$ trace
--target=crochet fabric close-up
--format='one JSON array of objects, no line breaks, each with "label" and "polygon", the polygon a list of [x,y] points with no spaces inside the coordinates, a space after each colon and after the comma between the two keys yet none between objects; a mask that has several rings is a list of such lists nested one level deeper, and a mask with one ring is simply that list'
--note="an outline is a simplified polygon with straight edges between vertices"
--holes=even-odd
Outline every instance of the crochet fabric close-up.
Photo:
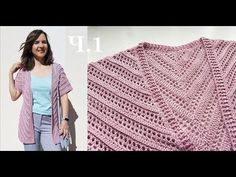
[{"label": "crochet fabric close-up", "polygon": [[235,112],[236,94],[236,41],[216,40],[205,38],[201,38],[184,45],[174,46],[169,46],[154,44],[143,42],[132,48],[117,53],[112,56],[103,58],[95,62],[91,62],[88,66],[88,150],[97,151],[169,151],[221,151],[236,150],[236,116]]}]

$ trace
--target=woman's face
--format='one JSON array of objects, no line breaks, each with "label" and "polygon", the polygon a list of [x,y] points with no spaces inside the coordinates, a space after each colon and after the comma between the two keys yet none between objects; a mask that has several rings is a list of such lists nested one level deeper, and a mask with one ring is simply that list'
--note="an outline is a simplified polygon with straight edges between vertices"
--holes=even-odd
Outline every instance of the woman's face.
[{"label": "woman's face", "polygon": [[46,36],[42,33],[36,40],[32,46],[32,52],[35,58],[40,60],[44,59],[45,55],[47,54],[48,48],[47,39],[46,41]]}]

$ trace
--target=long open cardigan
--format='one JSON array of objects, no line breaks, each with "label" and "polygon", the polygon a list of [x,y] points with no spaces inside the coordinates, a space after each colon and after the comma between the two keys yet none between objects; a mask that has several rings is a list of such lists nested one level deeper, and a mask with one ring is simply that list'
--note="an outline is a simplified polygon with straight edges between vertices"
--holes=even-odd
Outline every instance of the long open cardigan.
[{"label": "long open cardigan", "polygon": [[[18,136],[21,142],[24,143],[33,143],[35,142],[34,133],[32,113],[32,97],[31,82],[31,78],[30,71],[24,71],[21,69],[17,74],[15,80],[15,85],[17,90],[22,92],[23,99],[23,103],[20,114],[19,123]],[[52,110],[51,114],[52,118],[52,134],[53,140],[55,144],[59,143],[59,130],[58,126],[57,109],[57,89],[59,78],[60,73],[61,75],[60,79],[61,78],[59,87],[60,95],[62,96],[72,90],[72,86],[68,80],[64,71],[60,64],[54,63],[52,66],[52,77],[51,94]]]}]

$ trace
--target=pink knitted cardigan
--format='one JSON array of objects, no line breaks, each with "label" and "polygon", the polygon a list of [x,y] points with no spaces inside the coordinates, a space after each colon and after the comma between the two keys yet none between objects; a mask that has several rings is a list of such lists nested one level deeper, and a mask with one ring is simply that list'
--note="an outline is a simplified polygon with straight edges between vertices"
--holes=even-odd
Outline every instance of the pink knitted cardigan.
[{"label": "pink knitted cardigan", "polygon": [[[23,103],[20,114],[18,136],[21,142],[26,143],[33,143],[35,142],[33,125],[32,110],[32,102],[31,79],[30,72],[28,71],[24,71],[21,69],[17,74],[15,79],[15,83],[16,89],[22,92],[23,99]],[[52,134],[53,140],[55,144],[59,143],[59,131],[58,127],[57,110],[57,89],[59,77],[59,74],[61,74],[61,78],[59,88],[61,96],[71,91],[72,87],[70,83],[67,78],[63,68],[62,68],[60,64],[54,63],[52,69]]]},{"label": "pink knitted cardigan", "polygon": [[136,47],[126,50],[92,63],[88,64],[88,150],[115,150],[121,151],[126,150],[130,151],[163,150],[171,151],[180,150],[206,151],[217,150],[236,150],[236,110],[235,106],[236,100],[236,41],[217,40],[213,40],[205,38],[200,39],[184,45],[174,47],[147,43],[148,42],[141,43]]}]

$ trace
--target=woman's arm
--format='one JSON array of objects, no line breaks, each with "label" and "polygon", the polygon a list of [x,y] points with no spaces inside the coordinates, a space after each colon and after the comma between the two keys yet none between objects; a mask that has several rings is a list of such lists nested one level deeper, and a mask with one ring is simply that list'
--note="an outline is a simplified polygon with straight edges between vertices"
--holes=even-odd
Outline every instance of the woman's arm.
[{"label": "woman's arm", "polygon": [[61,99],[61,104],[62,110],[63,120],[61,122],[61,134],[65,135],[64,136],[64,137],[69,135],[69,123],[67,119],[66,121],[65,118],[67,118],[68,119],[69,105],[68,95],[67,94],[63,94],[65,95],[61,96],[60,101]]},{"label": "woman's arm", "polygon": [[13,65],[10,69],[9,74],[9,90],[12,101],[16,101],[21,95],[21,92],[17,91],[15,87],[15,81],[13,77],[14,73],[17,72],[18,68],[19,70],[21,66],[20,62],[14,64]]}]

